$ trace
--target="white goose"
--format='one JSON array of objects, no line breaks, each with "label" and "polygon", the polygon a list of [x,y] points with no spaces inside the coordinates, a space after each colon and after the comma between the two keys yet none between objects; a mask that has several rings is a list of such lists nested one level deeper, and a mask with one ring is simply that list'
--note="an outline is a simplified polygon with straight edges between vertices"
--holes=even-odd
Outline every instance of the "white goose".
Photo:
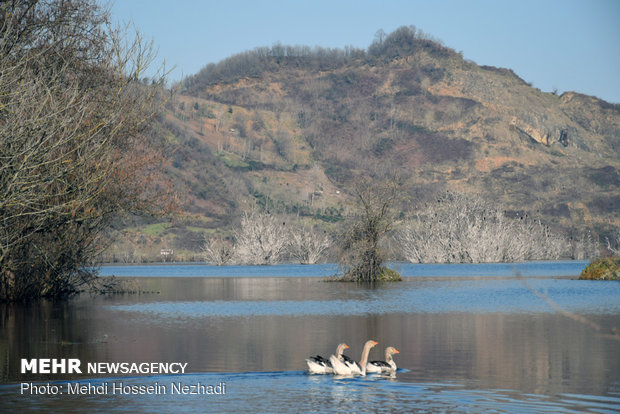
[{"label": "white goose", "polygon": [[334,374],[347,376],[350,375],[359,375],[366,376],[366,368],[368,360],[368,356],[371,348],[379,343],[373,340],[368,340],[364,345],[359,363],[351,360],[347,361],[342,361],[334,355],[330,356],[329,362],[331,362]]},{"label": "white goose", "polygon": [[[333,369],[330,360],[326,359],[319,355],[315,355],[308,358],[306,360],[308,367],[308,372],[315,374],[323,374],[332,373]],[[344,350],[349,348],[348,344],[342,343],[338,345],[336,353],[338,360],[345,360],[342,358],[349,358],[343,355]]]},{"label": "white goose", "polygon": [[366,372],[371,373],[392,373],[396,371],[397,367],[394,361],[392,356],[400,352],[395,348],[390,346],[385,349],[385,361],[374,361],[368,362],[366,368]]}]

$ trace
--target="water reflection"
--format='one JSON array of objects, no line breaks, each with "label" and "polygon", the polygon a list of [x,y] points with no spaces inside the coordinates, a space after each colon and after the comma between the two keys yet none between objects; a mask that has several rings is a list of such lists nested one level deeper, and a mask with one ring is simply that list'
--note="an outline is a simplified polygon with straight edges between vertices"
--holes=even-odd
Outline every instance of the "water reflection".
[{"label": "water reflection", "polygon": [[[268,266],[215,266],[191,263],[192,264],[125,265],[105,265],[100,270],[100,275],[105,276],[132,277],[233,277],[237,278],[250,277],[326,277],[337,273],[338,267],[334,264],[302,265],[290,264],[283,264]],[[516,273],[526,277],[539,276],[560,276],[579,275],[589,262],[585,261],[554,261],[538,262],[504,263],[441,264],[417,264],[397,262],[387,264],[404,276],[447,277],[463,277],[512,276]]]},{"label": "water reflection", "polygon": [[424,382],[415,383],[378,381],[368,378],[354,378],[346,380],[335,380],[329,377],[309,376],[300,371],[290,372],[230,374],[196,374],[179,377],[123,378],[108,378],[100,381],[111,385],[120,382],[125,386],[156,383],[169,389],[172,382],[214,384],[225,383],[227,393],[223,395],[202,397],[176,394],[144,395],[129,397],[122,395],[110,395],[99,398],[72,396],[33,397],[27,399],[18,395],[14,385],[0,385],[0,396],[3,408],[11,412],[25,411],[32,412],[109,412],[113,411],[145,413],[162,412],[214,412],[223,413],[256,412],[284,413],[295,412],[358,412],[363,413],[386,412],[447,412],[456,413],[487,412],[542,412],[565,413],[596,412],[605,413],[616,412],[620,401],[620,397],[596,397],[580,394],[565,394],[558,397],[536,394],[523,394],[515,391],[494,389],[478,390],[469,389],[459,384]]},{"label": "water reflection", "polygon": [[[148,320],[158,320],[162,318],[187,318],[274,315],[367,315],[403,312],[408,313],[433,313],[456,312],[486,313],[490,312],[519,313],[554,312],[555,308],[532,293],[544,292],[560,307],[573,312],[590,312],[611,314],[620,313],[620,304],[617,291],[602,283],[561,279],[530,280],[526,286],[521,278],[476,279],[409,279],[406,283],[388,284],[372,289],[349,284],[320,282],[312,279],[265,278],[261,279],[176,279],[176,284],[168,286],[168,282],[160,279],[146,280],[146,287],[174,291],[173,295],[157,296],[152,300],[113,305],[115,310],[131,313],[143,313]],[[181,293],[187,283],[195,286],[182,301]],[[597,301],[591,300],[594,295]]]},{"label": "water reflection", "polygon": [[[19,358],[78,358],[86,362],[174,362],[187,362],[192,373],[245,373],[266,382],[272,381],[263,372],[272,372],[278,384],[285,372],[319,408],[329,400],[330,407],[356,407],[360,404],[401,407],[417,398],[424,407],[435,384],[440,393],[456,396],[466,387],[479,403],[488,391],[496,401],[498,390],[515,390],[519,404],[527,402],[527,394],[534,394],[538,405],[545,395],[579,404],[593,395],[616,399],[620,384],[620,342],[602,334],[620,326],[620,284],[576,281],[562,278],[529,279],[531,287],[546,292],[553,301],[601,326],[601,331],[559,314],[534,295],[518,278],[414,279],[369,289],[349,284],[327,283],[315,278],[146,278],[139,280],[145,290],[159,293],[78,298],[66,303],[3,306],[0,322],[0,377],[3,383],[58,377],[19,374]],[[347,354],[358,359],[363,343],[370,338],[380,341],[371,353],[371,359],[383,359],[384,347],[392,345],[402,352],[394,357],[400,369],[395,378],[337,379],[303,374],[305,357],[314,354],[330,355],[341,340],[352,346]],[[247,386],[245,380],[232,376]]]}]

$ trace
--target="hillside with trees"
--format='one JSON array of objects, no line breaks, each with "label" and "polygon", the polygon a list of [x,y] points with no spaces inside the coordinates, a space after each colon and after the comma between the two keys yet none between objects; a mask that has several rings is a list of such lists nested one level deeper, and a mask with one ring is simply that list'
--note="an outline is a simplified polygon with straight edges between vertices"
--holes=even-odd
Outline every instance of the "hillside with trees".
[{"label": "hillside with trees", "polygon": [[[368,49],[330,49],[277,45],[244,52],[208,66],[177,84],[178,91],[169,102],[157,132],[166,138],[167,173],[181,199],[183,213],[165,221],[125,221],[116,225],[115,245],[101,259],[111,261],[156,260],[161,249],[173,249],[177,260],[202,260],[206,240],[220,247],[233,243],[249,214],[267,213],[285,223],[300,223],[301,227],[333,236],[342,233],[344,220],[355,212],[355,188],[361,181],[392,177],[399,182],[399,196],[395,201],[394,235],[385,243],[389,258],[405,259],[417,256],[394,247],[397,239],[413,228],[419,233],[432,231],[409,222],[417,217],[427,217],[442,199],[476,200],[494,222],[504,218],[526,224],[503,227],[556,236],[564,240],[530,255],[538,259],[553,250],[561,257],[582,257],[616,239],[620,225],[620,106],[572,91],[560,95],[539,91],[509,69],[478,65],[411,26],[387,34],[379,30]],[[331,248],[322,253],[324,259],[337,257]],[[490,229],[471,224],[481,235]],[[460,249],[454,257],[471,255]],[[281,260],[296,260],[290,254]]]}]

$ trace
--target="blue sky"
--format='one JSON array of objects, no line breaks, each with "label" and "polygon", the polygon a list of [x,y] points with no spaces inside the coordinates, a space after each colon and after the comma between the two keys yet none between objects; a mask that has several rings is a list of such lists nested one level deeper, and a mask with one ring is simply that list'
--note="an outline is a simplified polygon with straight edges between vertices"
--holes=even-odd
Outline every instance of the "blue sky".
[{"label": "blue sky", "polygon": [[413,25],[441,41],[447,46],[463,53],[464,57],[481,65],[490,65],[512,69],[523,79],[544,91],[575,91],[596,96],[611,102],[620,103],[620,0],[407,0],[182,0],[116,0],[110,9],[116,22],[132,21],[138,30],[158,47],[158,57],[165,60],[167,66],[177,66],[169,78],[174,81],[195,73],[209,63],[217,62],[234,54],[279,42],[286,45],[302,45],[343,48],[347,45],[367,49],[378,29],[389,33],[402,25]]}]

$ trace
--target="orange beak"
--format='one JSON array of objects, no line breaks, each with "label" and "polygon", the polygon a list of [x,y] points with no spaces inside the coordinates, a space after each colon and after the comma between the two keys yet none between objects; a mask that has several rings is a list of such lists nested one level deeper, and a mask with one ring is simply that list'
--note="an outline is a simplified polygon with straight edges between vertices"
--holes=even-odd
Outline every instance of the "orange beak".
[{"label": "orange beak", "polygon": [[347,349],[349,348],[349,346],[345,344],[344,348]]},{"label": "orange beak", "polygon": [[373,343],[373,345],[377,345],[379,343],[376,341],[372,341]]},{"label": "orange beak", "polygon": [[394,353],[396,354],[401,353],[396,349],[394,349]]}]

